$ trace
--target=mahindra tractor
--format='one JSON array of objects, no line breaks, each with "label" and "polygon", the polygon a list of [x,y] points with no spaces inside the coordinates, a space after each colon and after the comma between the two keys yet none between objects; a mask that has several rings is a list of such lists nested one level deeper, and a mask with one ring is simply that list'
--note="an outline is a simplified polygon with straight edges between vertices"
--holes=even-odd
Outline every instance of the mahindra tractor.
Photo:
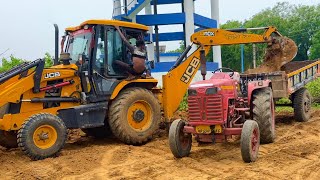
[{"label": "mahindra tractor", "polygon": [[[221,68],[214,71],[212,77],[207,80],[201,81],[191,84],[188,90],[188,111],[189,115],[188,122],[183,120],[175,120],[170,127],[169,136],[170,147],[174,156],[180,158],[189,155],[191,148],[193,134],[198,142],[208,142],[212,143],[219,142],[225,142],[231,135],[241,135],[241,151],[242,159],[246,162],[252,162],[257,159],[260,142],[265,143],[270,143],[274,141],[275,135],[274,106],[270,80],[252,81],[247,84],[247,94],[241,94],[239,87],[240,85],[240,74],[228,68]],[[231,72],[222,72],[223,69]]]}]

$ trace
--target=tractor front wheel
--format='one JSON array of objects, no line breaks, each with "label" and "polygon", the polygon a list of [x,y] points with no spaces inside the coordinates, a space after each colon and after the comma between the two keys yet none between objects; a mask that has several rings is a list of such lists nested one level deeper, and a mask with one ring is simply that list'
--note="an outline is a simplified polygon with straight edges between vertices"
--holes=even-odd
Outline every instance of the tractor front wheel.
[{"label": "tractor front wheel", "polygon": [[256,161],[258,154],[260,143],[260,136],[259,127],[257,122],[252,120],[246,120],[243,126],[241,134],[241,152],[242,158],[244,162],[248,163]]},{"label": "tractor front wheel", "polygon": [[172,153],[176,158],[180,158],[188,156],[190,154],[192,143],[192,135],[188,133],[184,133],[183,130],[185,125],[185,121],[179,119],[174,121],[173,122],[170,127],[169,132],[169,145]]},{"label": "tractor front wheel", "polygon": [[159,128],[161,117],[160,104],[157,99],[152,93],[152,92],[146,89],[138,87],[124,89],[113,102],[109,108],[109,122],[110,128],[115,136],[123,142],[127,144],[136,145],[140,145],[145,143],[152,139],[152,138],[155,133]]},{"label": "tractor front wheel", "polygon": [[0,145],[6,148],[11,149],[9,148],[14,148],[18,147],[17,140],[17,134],[15,132],[11,131],[6,131],[0,130]]},{"label": "tractor front wheel", "polygon": [[18,144],[22,151],[33,160],[37,160],[44,159],[48,157],[53,157],[57,155],[63,147],[66,141],[67,135],[67,129],[63,121],[57,116],[47,113],[41,113],[32,116],[25,121],[21,128],[18,132]]}]

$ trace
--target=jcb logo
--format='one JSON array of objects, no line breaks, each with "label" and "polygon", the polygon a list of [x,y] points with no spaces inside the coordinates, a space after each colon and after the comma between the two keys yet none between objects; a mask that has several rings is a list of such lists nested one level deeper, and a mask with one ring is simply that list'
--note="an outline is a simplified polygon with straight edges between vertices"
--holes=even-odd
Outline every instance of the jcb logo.
[{"label": "jcb logo", "polygon": [[54,72],[52,73],[47,73],[44,78],[45,79],[57,77],[60,77],[60,72]]},{"label": "jcb logo", "polygon": [[183,75],[180,80],[185,83],[188,84],[190,81],[193,74],[194,76],[194,72],[195,73],[197,68],[200,63],[200,60],[198,58],[194,57],[186,69]]}]

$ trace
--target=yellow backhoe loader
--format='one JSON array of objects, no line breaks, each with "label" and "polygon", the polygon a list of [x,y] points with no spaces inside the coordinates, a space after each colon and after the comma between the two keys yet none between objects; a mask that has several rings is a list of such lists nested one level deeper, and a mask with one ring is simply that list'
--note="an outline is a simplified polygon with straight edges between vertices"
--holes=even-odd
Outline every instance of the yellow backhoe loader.
[{"label": "yellow backhoe loader", "polygon": [[271,34],[279,35],[274,27],[263,28],[266,32],[261,35],[241,33],[216,29],[209,29],[195,33],[191,38],[193,46],[197,46],[197,50],[188,57],[186,57],[192,46],[187,47],[170,71],[163,78],[162,89],[157,88],[157,79],[145,79],[141,78],[129,81],[125,80],[127,76],[124,71],[113,63],[116,59],[128,63],[127,50],[114,26],[118,26],[133,44],[137,38],[143,36],[148,31],[148,27],[138,24],[113,20],[88,20],[78,26],[67,28],[62,43],[60,60],[56,59],[54,66],[44,69],[44,60],[40,59],[22,64],[0,75],[0,145],[10,148],[19,146],[26,155],[35,160],[56,156],[64,146],[67,136],[67,129],[80,128],[90,135],[98,137],[107,135],[111,130],[114,135],[126,144],[140,145],[149,141],[159,127],[161,119],[161,112],[163,112],[165,121],[170,122],[193,78],[202,65],[201,72],[205,77],[205,56],[213,45],[249,43],[271,43],[273,38]]}]

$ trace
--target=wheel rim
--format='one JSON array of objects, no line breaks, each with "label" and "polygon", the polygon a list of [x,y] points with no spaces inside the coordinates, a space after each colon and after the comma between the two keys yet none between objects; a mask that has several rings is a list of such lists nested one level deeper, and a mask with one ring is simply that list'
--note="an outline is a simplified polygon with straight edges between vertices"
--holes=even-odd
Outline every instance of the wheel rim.
[{"label": "wheel rim", "polygon": [[140,100],[131,104],[131,105],[128,110],[127,115],[127,117],[130,127],[138,131],[143,131],[147,129],[151,126],[152,122],[152,110],[151,106],[148,102],[141,100]]},{"label": "wheel rim", "polygon": [[304,109],[305,113],[308,113],[310,111],[311,103],[310,97],[307,95],[306,96],[304,99]]},{"label": "wheel rim", "polygon": [[39,127],[35,130],[35,131],[33,135],[33,139],[34,143],[38,148],[43,149],[47,149],[51,147],[56,143],[57,139],[57,133],[56,129],[52,126],[48,125],[43,125]]},{"label": "wheel rim", "polygon": [[257,152],[259,144],[258,142],[259,140],[258,130],[255,128],[252,133],[251,142],[251,149],[253,154],[255,155]]}]

